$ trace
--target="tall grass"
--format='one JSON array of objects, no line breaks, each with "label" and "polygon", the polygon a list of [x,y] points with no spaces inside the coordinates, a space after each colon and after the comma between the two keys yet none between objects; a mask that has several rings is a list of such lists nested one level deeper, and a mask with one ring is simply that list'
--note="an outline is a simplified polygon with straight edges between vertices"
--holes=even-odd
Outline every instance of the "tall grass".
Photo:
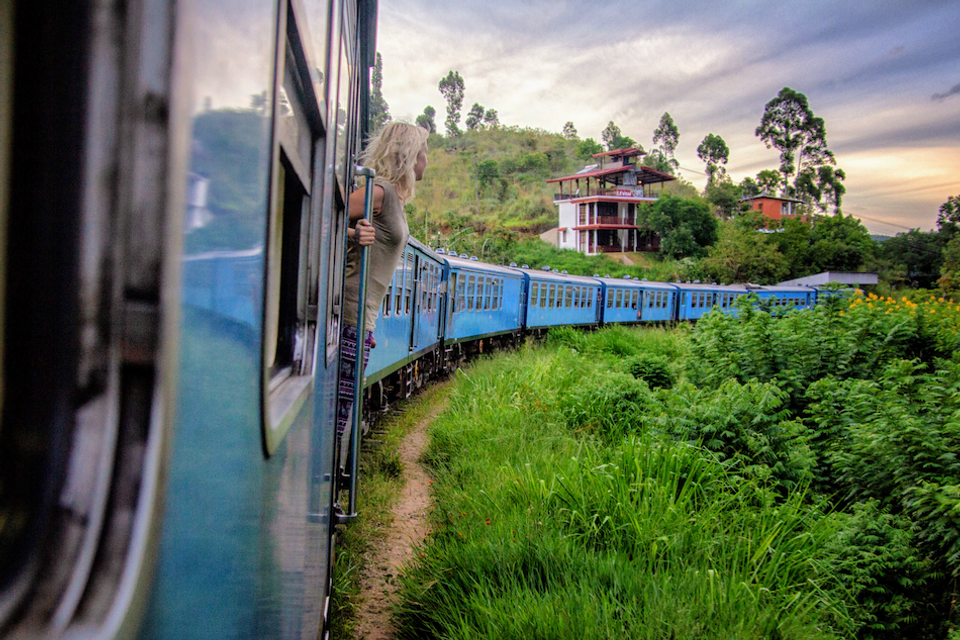
[{"label": "tall grass", "polygon": [[[402,638],[838,638],[851,636],[854,622],[830,573],[831,556],[826,550],[848,521],[813,507],[801,487],[782,500],[764,480],[735,475],[716,453],[657,430],[640,428],[628,405],[657,400],[655,392],[627,372],[627,362],[641,353],[682,355],[684,333],[616,329],[589,334],[555,332],[545,349],[530,348],[483,362],[460,374],[447,411],[433,426],[427,457],[435,476],[434,527],[415,564],[403,579],[397,616]],[[619,391],[591,404],[581,387],[604,388],[614,380]]]}]

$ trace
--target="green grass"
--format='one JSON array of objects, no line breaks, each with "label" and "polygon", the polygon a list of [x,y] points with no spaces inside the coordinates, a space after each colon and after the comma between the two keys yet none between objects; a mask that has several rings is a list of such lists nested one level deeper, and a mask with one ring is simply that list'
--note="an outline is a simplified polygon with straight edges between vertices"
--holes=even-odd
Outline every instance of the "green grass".
[{"label": "green grass", "polygon": [[[852,621],[832,581],[826,545],[847,522],[814,508],[801,488],[782,500],[765,482],[739,475],[713,453],[653,429],[642,429],[630,406],[657,401],[657,394],[627,372],[627,361],[641,353],[678,359],[685,351],[686,332],[617,328],[584,335],[568,330],[555,332],[544,348],[531,347],[483,361],[458,375],[446,412],[433,424],[427,458],[435,478],[434,529],[423,547],[420,563],[403,577],[397,617],[401,638],[849,638]],[[613,391],[583,394],[581,388]]]}]

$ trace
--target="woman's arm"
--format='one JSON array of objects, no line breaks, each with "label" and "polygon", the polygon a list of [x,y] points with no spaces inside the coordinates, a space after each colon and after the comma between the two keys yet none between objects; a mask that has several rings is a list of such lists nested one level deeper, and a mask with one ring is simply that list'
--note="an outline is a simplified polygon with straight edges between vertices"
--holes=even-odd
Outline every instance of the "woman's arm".
[{"label": "woman's arm", "polygon": [[[348,208],[350,221],[354,222],[359,219],[363,218],[366,191],[366,187],[361,187],[352,193],[349,198]],[[373,204],[372,209],[374,213],[379,213],[382,207],[384,195],[384,190],[382,186],[374,185]]]}]

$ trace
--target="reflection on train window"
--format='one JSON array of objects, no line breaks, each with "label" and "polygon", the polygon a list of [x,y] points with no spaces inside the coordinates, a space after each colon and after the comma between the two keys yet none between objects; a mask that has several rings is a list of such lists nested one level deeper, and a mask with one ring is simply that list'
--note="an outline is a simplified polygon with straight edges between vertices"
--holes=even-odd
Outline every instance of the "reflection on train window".
[{"label": "reflection on train window", "polygon": [[531,297],[530,295],[531,302],[531,306],[538,307],[539,299],[539,283],[534,282],[531,286]]},{"label": "reflection on train window", "polygon": [[548,299],[548,308],[555,308],[556,298],[556,284],[549,284]]},{"label": "reflection on train window", "polygon": [[541,287],[540,302],[539,306],[542,308],[547,308],[548,292],[548,288],[546,283],[541,283]]},{"label": "reflection on train window", "polygon": [[573,291],[573,287],[570,285],[566,285],[564,288],[565,293],[564,296],[564,308],[572,308]]},{"label": "reflection on train window", "polygon": [[474,311],[475,291],[475,276],[469,274],[467,284],[467,311]]}]

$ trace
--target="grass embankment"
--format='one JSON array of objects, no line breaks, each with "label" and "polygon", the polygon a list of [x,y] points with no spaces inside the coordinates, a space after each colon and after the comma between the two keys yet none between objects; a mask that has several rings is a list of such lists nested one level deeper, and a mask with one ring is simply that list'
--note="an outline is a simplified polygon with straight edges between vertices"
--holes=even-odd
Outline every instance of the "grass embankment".
[{"label": "grass embankment", "polygon": [[555,332],[547,346],[495,357],[460,374],[446,413],[434,423],[428,457],[435,479],[435,526],[413,569],[403,579],[398,619],[403,638],[936,638],[955,637],[951,600],[960,546],[960,475],[955,453],[960,443],[960,360],[948,359],[957,348],[960,308],[932,299],[921,303],[867,297],[833,302],[779,319],[743,306],[739,319],[714,313],[691,330],[611,329],[585,335],[567,329]]},{"label": "grass embankment", "polygon": [[805,504],[802,491],[778,501],[764,483],[734,475],[717,457],[695,446],[650,432],[636,433],[630,426],[655,392],[627,371],[654,371],[664,381],[675,375],[664,362],[684,350],[684,332],[614,329],[587,336],[563,332],[563,344],[527,349],[479,364],[461,375],[447,411],[434,425],[428,459],[435,472],[436,526],[416,569],[404,578],[400,625],[405,638],[694,638],[840,637],[848,619],[842,600],[823,590],[828,579],[824,548],[841,524]]}]

